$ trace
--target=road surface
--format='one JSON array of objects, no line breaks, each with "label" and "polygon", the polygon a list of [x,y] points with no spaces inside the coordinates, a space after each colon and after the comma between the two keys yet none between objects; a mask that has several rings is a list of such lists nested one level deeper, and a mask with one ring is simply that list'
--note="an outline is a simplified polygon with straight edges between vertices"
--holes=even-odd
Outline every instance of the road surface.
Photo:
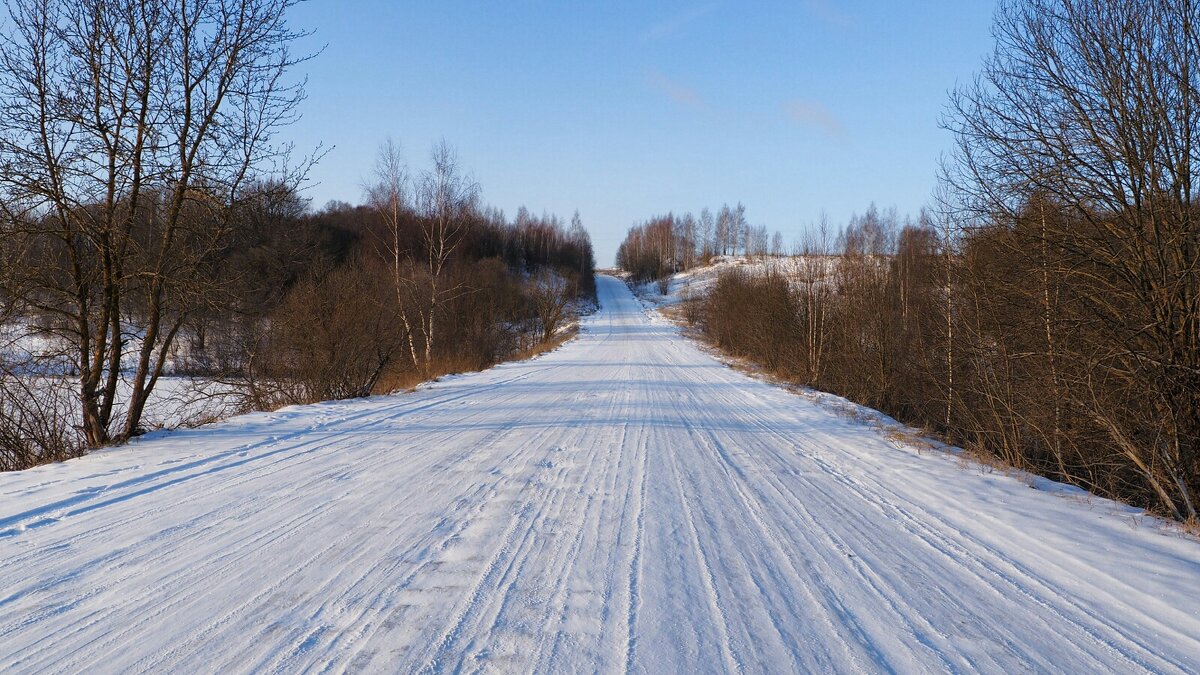
[{"label": "road surface", "polygon": [[60,465],[0,476],[0,672],[646,672],[1197,672],[1200,660],[1200,544],[1144,523],[1110,502],[1031,489],[1026,481],[913,448],[861,420],[730,370],[644,311],[620,281],[600,278],[601,308],[574,342],[541,358],[444,380],[410,394],[292,408],[155,437]]}]

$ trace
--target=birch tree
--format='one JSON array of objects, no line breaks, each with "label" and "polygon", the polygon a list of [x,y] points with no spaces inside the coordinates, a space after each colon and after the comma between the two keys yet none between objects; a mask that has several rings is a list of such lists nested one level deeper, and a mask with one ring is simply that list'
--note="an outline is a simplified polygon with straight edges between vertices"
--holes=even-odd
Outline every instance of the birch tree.
[{"label": "birch tree", "polygon": [[426,370],[430,368],[437,338],[438,318],[445,304],[467,290],[462,284],[447,283],[445,274],[447,265],[463,237],[477,208],[479,186],[474,180],[462,174],[458,161],[457,152],[444,141],[434,147],[431,153],[432,167],[420,175],[417,188],[417,207],[420,215],[424,248],[424,302],[419,307],[419,329],[422,335],[424,348],[423,363]]}]

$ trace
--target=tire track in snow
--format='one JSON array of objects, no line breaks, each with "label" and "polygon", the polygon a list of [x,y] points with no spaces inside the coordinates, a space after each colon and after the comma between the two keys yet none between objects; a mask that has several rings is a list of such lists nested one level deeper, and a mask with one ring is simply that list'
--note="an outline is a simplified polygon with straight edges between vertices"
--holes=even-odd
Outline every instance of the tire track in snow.
[{"label": "tire track in snow", "polygon": [[[564,610],[552,600],[562,594],[558,590],[541,599],[542,610],[532,617],[522,616],[526,602],[535,602],[540,585],[557,578],[558,589],[564,588],[577,555],[578,542],[582,541],[582,524],[588,514],[585,507],[572,521],[578,531],[571,547],[550,547],[553,539],[548,533],[552,526],[567,521],[574,495],[562,482],[579,460],[563,457],[563,446],[575,447],[582,439],[574,435],[563,436],[560,429],[548,428],[528,441],[528,447],[545,449],[533,467],[533,476],[513,501],[521,504],[514,526],[523,533],[518,537],[507,538],[496,552],[497,557],[486,567],[454,627],[439,637],[433,656],[425,657],[424,670],[435,670],[452,662],[457,671],[468,664],[504,657],[503,651],[511,651],[514,638],[533,643],[528,653],[534,663],[548,636],[532,640],[521,632],[533,625],[546,626]],[[582,482],[586,486],[599,463],[597,448],[594,444],[592,452],[582,463]],[[476,636],[459,647],[460,636],[467,633]]]},{"label": "tire track in snow", "polygon": [[[803,533],[805,541],[812,541],[815,536],[823,541],[801,558],[810,561],[820,560],[825,569],[819,570],[810,562],[803,573],[797,570],[799,582],[817,590],[819,596],[812,596],[824,610],[825,623],[836,632],[848,631],[870,660],[871,668],[893,669],[876,644],[879,638],[862,625],[834,587],[824,580],[842,576],[836,571],[856,566],[857,561],[853,556],[845,557],[846,546],[828,531],[828,525],[842,521],[833,519],[818,520],[803,505],[809,501],[776,485],[775,498],[751,498],[735,478],[734,473],[745,482],[746,471],[723,448],[724,444],[710,431],[708,436],[718,466],[725,467],[730,482],[743,500],[767,541],[773,541],[782,551],[783,547],[767,522],[790,513],[794,515],[782,529],[794,533]],[[931,651],[931,655],[943,666],[949,665],[921,635],[913,621],[921,622],[926,631],[936,633],[936,629],[918,614],[906,614],[887,598],[879,596],[894,611],[893,622],[908,626],[908,633]],[[851,651],[846,657],[857,662],[857,668],[867,669],[869,665],[857,661],[858,655]],[[792,504],[806,515],[798,520]],[[737,407],[737,401],[727,401],[726,405],[733,409]],[[770,471],[759,469],[758,473],[769,476]],[[895,631],[889,624],[888,634]],[[768,477],[766,481],[769,485],[774,482]],[[763,504],[772,504],[769,510]],[[791,556],[786,556],[790,564]],[[840,624],[842,631],[836,629]]]},{"label": "tire track in snow", "polygon": [[[798,531],[809,532],[809,537],[817,536],[825,542],[821,549],[832,552],[846,552],[854,550],[828,526],[835,523],[844,523],[851,528],[855,522],[866,522],[862,514],[848,510],[847,506],[862,499],[862,492],[856,489],[849,500],[845,494],[835,495],[820,484],[807,481],[809,491],[813,493],[823,493],[823,499],[802,499],[798,493],[776,481],[768,479],[768,483],[775,484],[778,497],[772,501],[781,511],[793,511],[801,515],[803,525]],[[893,597],[894,593],[881,586],[863,566],[860,555],[848,554],[846,563],[834,557],[820,556],[825,563],[835,569],[845,569],[861,582],[861,588],[871,590],[875,596],[887,606],[896,621],[909,626],[909,634],[919,638],[912,621],[921,619],[920,613],[912,611]],[[824,508],[839,511],[836,515],[828,517],[818,517],[807,507],[808,503],[821,504]],[[762,430],[784,441],[790,440],[788,436],[762,423]],[[827,476],[840,478],[844,475],[822,464]],[[870,537],[862,537],[858,541],[865,544],[870,542]],[[1027,658],[1038,660],[1036,653],[1028,653]],[[867,633],[861,632],[861,640],[870,640]],[[813,574],[814,578],[823,578],[826,574]],[[995,589],[998,597],[1003,597],[999,589]],[[952,603],[953,598],[946,594],[946,599]],[[1001,629],[998,634],[1008,633]]]},{"label": "tire track in snow", "polygon": [[[826,588],[825,600],[812,593],[810,576],[800,573],[778,534],[766,523],[769,517],[762,503],[750,495],[742,485],[747,481],[736,466],[731,463],[721,444],[710,431],[699,431],[693,423],[685,422],[692,437],[696,439],[698,446],[709,449],[713,455],[719,457],[725,480],[750,518],[755,528],[769,544],[775,559],[764,563],[777,590],[788,589],[803,594],[806,602],[826,608],[819,616],[828,632],[826,638],[836,635],[837,624],[829,617],[835,614],[844,614],[844,610],[836,611],[830,606],[831,596]],[[817,636],[812,636],[804,642],[809,646],[805,652],[797,653],[797,646],[788,648],[792,670],[830,670],[837,662],[827,655],[801,668],[800,657],[812,657],[812,652],[826,648],[826,644],[811,644]],[[797,615],[794,603],[785,601],[782,608],[787,609],[792,629],[803,628],[810,617]],[[794,643],[785,633],[782,616],[771,615],[772,628],[782,644]],[[865,668],[852,651],[842,655],[858,668]],[[778,564],[790,578],[784,578],[772,563]],[[755,581],[760,593],[766,593],[762,583]],[[744,551],[737,551],[744,556],[748,554]]]},{"label": "tire track in snow", "polygon": [[627,582],[627,592],[624,600],[627,638],[624,645],[623,661],[626,674],[632,671],[637,644],[638,616],[642,601],[641,590],[643,570],[643,544],[645,537],[645,520],[646,484],[648,450],[645,442],[641,441],[635,446],[641,456],[634,482],[637,486],[637,501],[633,507],[634,539],[628,567]]},{"label": "tire track in snow", "polygon": [[[411,557],[415,557],[419,562],[398,584],[386,586],[391,594],[406,592],[428,567],[438,563],[436,556],[446,551],[450,544],[475,522],[505,487],[513,483],[512,477],[500,473],[490,473],[492,479],[468,485],[468,491],[460,494],[451,502],[455,506],[437,521],[430,533],[441,533],[432,543],[424,542],[410,548],[399,556],[400,564],[387,568],[389,572],[397,569]],[[484,448],[499,444],[499,440],[511,434],[518,426],[524,415],[489,433],[482,441]],[[518,445],[508,455],[493,462],[496,466],[517,464],[521,455],[527,452],[528,446]],[[383,511],[403,510],[404,505],[419,497],[409,493],[394,505]],[[381,585],[388,583],[386,574],[378,580]],[[464,450],[464,459],[469,452]]]},{"label": "tire track in snow", "polygon": [[[182,586],[193,590],[189,593],[186,589],[183,597],[179,599],[185,605],[189,597],[193,598],[203,595],[203,589],[212,587],[202,582],[204,578],[196,578],[192,569],[180,569],[174,577],[167,579],[149,593],[142,596],[130,598],[124,604],[129,606],[138,602],[144,597],[150,597],[182,584],[186,579],[192,583]],[[156,611],[138,611],[134,613],[140,619],[132,625],[123,625],[119,634],[128,633],[155,620],[166,609],[161,607]],[[229,550],[221,552],[216,559],[209,563],[218,562],[237,554],[246,554],[245,546],[238,546]],[[133,569],[126,577],[113,579],[90,595],[96,595],[132,577],[137,570]],[[209,575],[209,579],[219,579],[236,565],[228,564],[212,571]],[[317,475],[310,484],[300,484],[299,488],[308,488],[325,481],[324,476]],[[262,476],[258,474],[247,476],[239,476],[235,483],[247,482],[253,478]],[[358,422],[372,415],[356,415],[349,418],[350,422]],[[376,458],[367,457],[363,462],[364,470],[371,465]],[[112,643],[120,636],[111,632],[106,639],[107,643]],[[493,437],[499,435],[510,429],[511,425],[489,435]],[[117,525],[125,524],[130,521],[138,519],[138,514],[124,521],[118,521]],[[224,484],[216,486],[205,494],[219,491]],[[99,645],[95,645],[88,650],[89,655],[94,654]],[[306,446],[319,441],[309,440],[301,445]],[[108,610],[120,609],[120,605],[107,607]],[[301,433],[289,435],[289,439],[301,436]],[[81,631],[88,628],[93,624],[83,624]],[[268,541],[266,537],[257,537],[255,540]],[[73,600],[77,603],[87,599],[86,597]],[[101,578],[110,579],[111,574],[104,574]],[[508,378],[508,382],[524,378]],[[177,545],[183,546],[185,541],[177,541]],[[169,555],[171,550],[158,552]],[[63,633],[55,632],[61,638]],[[280,443],[277,438],[272,443]],[[276,534],[273,531],[267,534]],[[376,418],[376,422],[382,421]],[[263,508],[269,510],[269,506]]]},{"label": "tire track in snow", "polygon": [[[538,359],[440,382],[409,395],[297,408],[158,438],[0,481],[0,531],[0,624],[0,669],[18,671],[87,670],[105,656],[104,669],[127,671],[430,671],[895,670],[1197,671],[1200,639],[1194,544],[1129,530],[1083,508],[1033,495],[1028,507],[1009,512],[997,503],[1017,491],[938,460],[900,452],[876,431],[729,370],[680,339],[671,325],[647,319],[619,282],[599,280],[604,307],[572,344]],[[1070,519],[1078,537],[1066,548],[1056,518]],[[1161,570],[1177,583],[1159,582],[1145,570]],[[1135,542],[1134,546],[1104,550],[1105,541]]]},{"label": "tire track in snow", "polygon": [[724,662],[726,672],[742,672],[743,668],[741,660],[732,645],[732,638],[721,597],[710,560],[710,555],[703,546],[688,494],[684,487],[676,452],[669,448],[664,451],[669,456],[672,473],[672,481],[684,522],[686,523],[691,543],[691,551],[700,568],[704,585],[703,589],[715,622],[719,638],[718,646]]},{"label": "tire track in snow", "polygon": [[[959,539],[949,537],[932,526],[935,522],[950,530],[950,524],[935,514],[927,512],[925,522],[898,506],[896,502],[883,500],[880,494],[889,494],[898,499],[898,495],[874,479],[868,484],[840,470],[814,454],[807,456],[829,476],[846,486],[863,502],[872,505],[881,513],[900,517],[908,531],[921,539],[926,545],[994,591],[997,597],[1010,598],[1009,591],[1016,591],[1032,602],[1050,611],[1057,617],[1082,632],[1113,657],[1126,661],[1129,665],[1150,672],[1156,672],[1163,668],[1185,670],[1184,665],[1164,660],[1141,644],[1127,640],[1117,630],[1110,634],[1126,643],[1125,649],[1104,638],[1096,628],[1073,618],[1052,603],[1018,582],[1020,578],[1050,592],[1055,598],[1108,629],[1115,628],[1102,617],[1086,611],[1077,602],[1051,590],[1033,576],[1013,567],[1013,573],[1006,573],[996,566],[996,561],[1006,562],[992,549],[961,529],[956,530]],[[888,595],[887,587],[874,579],[860,565],[855,565],[857,573],[864,583],[877,589],[882,598]],[[764,431],[784,440],[789,438],[773,426],[776,422],[767,417],[756,421]],[[893,599],[887,598],[898,617],[920,617],[920,613],[906,612]],[[794,491],[784,490],[785,503],[803,504]],[[981,567],[987,574],[981,574],[962,564],[964,560]],[[851,548],[845,541],[831,539],[836,548],[844,550]],[[1008,633],[1008,648],[1018,649],[1016,637]],[[832,496],[824,502],[835,506],[846,502]],[[843,517],[849,522],[862,519],[843,511]],[[1047,623],[1047,630],[1062,632],[1062,625],[1053,627]],[[1040,660],[1040,654],[1026,652],[1031,660]],[[1151,666],[1147,658],[1158,661],[1158,666]],[[953,601],[954,597],[946,594],[947,601]],[[1112,662],[1096,661],[1098,665]],[[1043,663],[1048,669],[1053,664]]]}]

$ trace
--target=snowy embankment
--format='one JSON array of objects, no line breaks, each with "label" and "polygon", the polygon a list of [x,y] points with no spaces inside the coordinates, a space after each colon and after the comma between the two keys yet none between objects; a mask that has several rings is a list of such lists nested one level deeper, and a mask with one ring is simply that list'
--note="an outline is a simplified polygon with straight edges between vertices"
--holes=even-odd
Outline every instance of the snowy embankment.
[{"label": "snowy embankment", "polygon": [[668,280],[668,293],[660,294],[657,282],[644,282],[637,285],[637,296],[651,306],[662,307],[675,305],[689,298],[698,298],[707,294],[723,271],[741,270],[753,275],[761,275],[769,272],[781,274],[795,283],[806,276],[811,276],[820,281],[829,282],[838,260],[838,256],[770,256],[758,258],[750,258],[735,256],[715,256],[710,264],[696,267],[671,275]]},{"label": "snowy embankment", "polygon": [[199,429],[151,435],[129,446],[0,478],[0,670],[144,672],[381,671],[638,672],[784,671],[1195,672],[1200,669],[1200,543],[1142,523],[1132,510],[1105,500],[1061,497],[1006,475],[968,469],[946,453],[922,453],[875,427],[727,368],[641,308],[620,280],[600,278],[601,311],[585,320],[580,337],[552,354],[425,386],[413,394],[316,405],[250,415]]}]

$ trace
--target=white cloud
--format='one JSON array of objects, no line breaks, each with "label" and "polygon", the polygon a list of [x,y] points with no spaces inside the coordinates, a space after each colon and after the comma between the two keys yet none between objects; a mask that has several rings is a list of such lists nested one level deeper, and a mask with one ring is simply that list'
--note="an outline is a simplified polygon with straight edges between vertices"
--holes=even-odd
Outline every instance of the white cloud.
[{"label": "white cloud", "polygon": [[793,120],[803,125],[816,127],[832,138],[842,138],[844,134],[844,129],[841,123],[825,105],[819,101],[797,99],[784,103],[784,109]]},{"label": "white cloud", "polygon": [[693,89],[677,83],[671,80],[659,71],[652,70],[647,72],[647,81],[654,88],[664,93],[676,102],[691,108],[704,108],[704,102],[698,93]]}]

